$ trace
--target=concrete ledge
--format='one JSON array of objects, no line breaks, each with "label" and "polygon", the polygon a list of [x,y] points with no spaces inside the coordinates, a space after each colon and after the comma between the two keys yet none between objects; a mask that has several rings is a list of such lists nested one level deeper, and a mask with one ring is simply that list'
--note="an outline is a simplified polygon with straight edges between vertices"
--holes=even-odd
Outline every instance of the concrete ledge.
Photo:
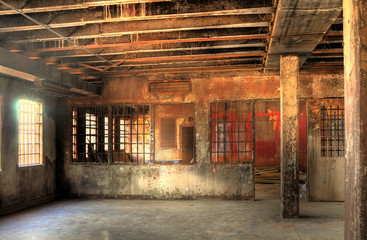
[{"label": "concrete ledge", "polygon": [[194,165],[143,165],[139,166],[123,165],[67,165],[64,171],[65,175],[63,186],[63,192],[67,196],[95,198],[148,199],[172,200],[183,199],[217,199],[240,200],[253,200],[255,195],[254,190],[254,184],[252,164],[196,164]]}]

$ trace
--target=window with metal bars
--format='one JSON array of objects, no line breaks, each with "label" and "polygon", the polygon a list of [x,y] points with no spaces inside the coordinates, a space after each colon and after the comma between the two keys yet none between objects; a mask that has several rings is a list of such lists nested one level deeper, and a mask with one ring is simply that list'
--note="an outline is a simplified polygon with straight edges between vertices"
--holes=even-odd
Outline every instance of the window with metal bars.
[{"label": "window with metal bars", "polygon": [[226,102],[213,102],[210,107],[211,121],[211,161],[215,163],[240,162],[253,162],[254,150],[254,140],[253,117],[253,101],[228,101]]},{"label": "window with metal bars", "polygon": [[[151,126],[150,105],[129,105],[126,104],[122,105],[85,107],[73,107],[73,127],[72,140],[73,162],[81,162],[100,163],[104,162],[121,163],[147,163],[152,159],[151,142]],[[109,150],[112,151],[109,159],[108,154]]]},{"label": "window with metal bars", "polygon": [[26,166],[39,165],[43,164],[43,107],[42,103],[25,100],[19,100],[18,107],[18,166]]},{"label": "window with metal bars", "polygon": [[150,105],[124,105],[122,106],[112,106],[113,134],[113,162],[118,163],[146,163],[153,159],[151,148],[151,126]]},{"label": "window with metal bars", "polygon": [[108,133],[108,112],[107,107],[103,106],[95,106],[91,107],[77,107],[73,108],[73,133],[72,137],[73,141],[73,162],[83,162],[100,163],[108,161],[108,138],[105,133]]},{"label": "window with metal bars", "polygon": [[345,136],[344,129],[345,131],[344,120],[345,122],[344,115],[344,106],[337,104],[333,105],[323,106],[321,108],[321,124],[320,128],[321,142],[321,157],[344,157],[345,151]]}]

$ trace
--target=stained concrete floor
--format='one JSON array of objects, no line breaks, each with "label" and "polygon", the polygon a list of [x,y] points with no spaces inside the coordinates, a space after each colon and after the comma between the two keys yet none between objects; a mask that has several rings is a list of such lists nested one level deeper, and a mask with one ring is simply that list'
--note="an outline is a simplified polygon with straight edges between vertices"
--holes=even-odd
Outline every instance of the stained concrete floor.
[{"label": "stained concrete floor", "polygon": [[331,240],[343,239],[344,233],[344,203],[315,203],[302,200],[300,204],[300,218],[293,220],[280,220],[279,184],[261,184],[256,186],[256,201],[232,201],[210,200],[177,201],[121,200],[66,200],[54,202],[6,216],[0,217],[0,239],[34,239],[38,240],[69,239],[107,240],[118,239],[235,239],[279,239],[284,240],[288,239]]}]

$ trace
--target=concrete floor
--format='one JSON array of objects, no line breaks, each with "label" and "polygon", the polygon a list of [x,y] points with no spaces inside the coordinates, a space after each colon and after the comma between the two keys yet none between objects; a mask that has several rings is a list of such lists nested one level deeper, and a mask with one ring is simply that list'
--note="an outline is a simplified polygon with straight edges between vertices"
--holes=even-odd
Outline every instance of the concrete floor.
[{"label": "concrete floor", "polygon": [[0,239],[35,239],[39,240],[66,239],[70,240],[75,239],[101,240],[122,239],[230,239],[290,239],[331,240],[344,239],[344,203],[315,203],[302,200],[300,204],[301,218],[293,220],[280,220],[279,184],[261,184],[256,186],[257,201],[232,201],[210,200],[178,201],[120,200],[70,200],[58,201],[6,216],[0,217]]}]

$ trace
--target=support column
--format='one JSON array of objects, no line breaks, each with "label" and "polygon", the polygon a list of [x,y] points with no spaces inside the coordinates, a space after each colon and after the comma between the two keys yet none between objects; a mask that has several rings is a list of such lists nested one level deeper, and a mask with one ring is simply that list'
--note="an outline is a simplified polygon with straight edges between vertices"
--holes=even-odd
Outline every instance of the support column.
[{"label": "support column", "polygon": [[367,1],[363,0],[343,0],[344,29],[344,52],[345,104],[345,121],[346,163],[345,225],[345,239],[350,240],[363,239],[367,239]]},{"label": "support column", "polygon": [[299,112],[298,89],[298,80],[299,62],[297,56],[281,56],[280,61],[281,109],[281,218],[297,218],[299,215],[299,188],[298,184],[299,176],[298,170],[299,148]]}]

